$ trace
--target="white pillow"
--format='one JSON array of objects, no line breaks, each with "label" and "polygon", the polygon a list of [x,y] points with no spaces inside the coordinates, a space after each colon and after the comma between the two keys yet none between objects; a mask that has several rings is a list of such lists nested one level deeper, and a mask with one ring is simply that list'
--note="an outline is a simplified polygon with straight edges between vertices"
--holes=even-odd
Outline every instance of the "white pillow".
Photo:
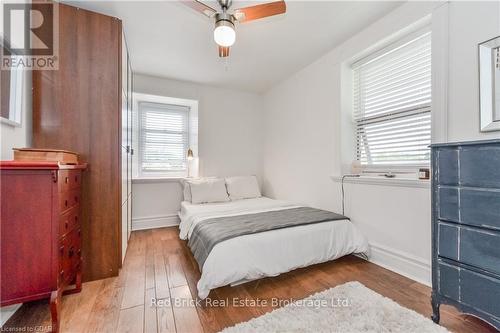
[{"label": "white pillow", "polygon": [[190,185],[192,183],[200,183],[205,182],[210,179],[217,179],[217,177],[201,177],[199,178],[192,178],[184,179],[182,183],[183,183],[183,193],[184,201],[186,201],[191,202],[192,200]]},{"label": "white pillow", "polygon": [[256,176],[241,176],[239,177],[230,177],[225,179],[226,183],[227,191],[229,195],[231,200],[235,200],[261,197],[261,194]]},{"label": "white pillow", "polygon": [[194,204],[208,203],[215,202],[225,202],[230,200],[227,193],[224,179],[207,179],[206,181],[200,182],[190,182],[189,186],[191,191],[191,202]]}]

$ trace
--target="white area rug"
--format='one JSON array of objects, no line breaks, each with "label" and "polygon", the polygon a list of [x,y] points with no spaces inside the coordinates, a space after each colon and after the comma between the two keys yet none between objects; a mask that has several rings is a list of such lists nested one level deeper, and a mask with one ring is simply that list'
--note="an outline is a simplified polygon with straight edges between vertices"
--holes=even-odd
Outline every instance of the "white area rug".
[{"label": "white area rug", "polygon": [[224,333],[255,332],[261,333],[268,332],[340,332],[344,333],[371,332],[438,333],[449,332],[445,328],[435,324],[429,319],[409,309],[405,308],[388,298],[382,296],[358,282],[349,282],[316,294],[304,299],[275,310],[262,316],[223,330]]}]

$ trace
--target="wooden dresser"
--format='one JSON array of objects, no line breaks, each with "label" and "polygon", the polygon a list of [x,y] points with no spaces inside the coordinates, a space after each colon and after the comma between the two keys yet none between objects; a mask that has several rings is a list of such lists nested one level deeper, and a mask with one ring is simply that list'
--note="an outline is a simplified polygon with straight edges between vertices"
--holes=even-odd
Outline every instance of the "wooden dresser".
[{"label": "wooden dresser", "polygon": [[432,145],[432,163],[433,169],[432,194],[433,216],[432,237],[433,241],[432,256],[432,291],[433,321],[439,322],[439,307],[441,303],[451,304],[463,312],[479,317],[500,329],[500,140],[491,140],[437,145]]},{"label": "wooden dresser", "polygon": [[52,318],[52,330],[57,333],[59,326],[61,294],[81,291],[81,272],[82,268],[80,207],[82,175],[85,165],[59,165],[54,162],[10,162],[0,162],[0,182],[2,203],[1,208],[1,306],[46,298],[50,298],[50,303]]}]

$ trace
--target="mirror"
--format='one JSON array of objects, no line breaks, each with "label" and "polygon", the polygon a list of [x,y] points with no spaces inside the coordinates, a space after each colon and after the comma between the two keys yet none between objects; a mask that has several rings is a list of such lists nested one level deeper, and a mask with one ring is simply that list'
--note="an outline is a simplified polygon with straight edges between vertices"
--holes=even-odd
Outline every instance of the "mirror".
[{"label": "mirror", "polygon": [[480,124],[482,132],[500,130],[500,37],[497,37],[479,44],[479,63],[480,85]]},{"label": "mirror", "polygon": [[[13,126],[21,126],[22,100],[24,75],[24,71],[22,67],[9,69],[2,66],[0,69],[0,119],[2,123],[6,123]],[[1,64],[3,64],[5,57],[17,57],[5,45],[0,37],[0,46],[2,50],[0,57]]]}]

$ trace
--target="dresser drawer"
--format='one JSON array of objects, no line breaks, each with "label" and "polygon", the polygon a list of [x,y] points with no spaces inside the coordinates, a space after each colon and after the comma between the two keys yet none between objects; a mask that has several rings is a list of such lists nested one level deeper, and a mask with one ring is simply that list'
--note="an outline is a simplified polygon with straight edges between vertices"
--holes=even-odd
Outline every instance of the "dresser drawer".
[{"label": "dresser drawer", "polygon": [[69,209],[78,205],[80,201],[80,191],[79,189],[76,189],[61,193],[60,194],[60,211],[63,212],[67,211]]},{"label": "dresser drawer", "polygon": [[59,235],[62,236],[72,230],[75,226],[79,225],[80,219],[79,213],[80,207],[79,205],[76,205],[68,211],[61,216],[60,220],[59,231]]},{"label": "dresser drawer", "polygon": [[74,250],[74,254],[71,261],[71,270],[70,274],[71,278],[70,277],[71,281],[75,279],[76,273],[79,269],[81,264],[81,230],[80,228],[76,228],[75,230],[74,228],[74,236],[72,240],[72,246]]},{"label": "dresser drawer", "polygon": [[458,185],[459,181],[458,164],[458,148],[445,148],[437,151],[438,156],[438,160],[437,167],[438,168],[437,177],[438,184],[443,185]]},{"label": "dresser drawer", "polygon": [[62,275],[62,278],[65,283],[71,282],[74,278],[81,259],[81,240],[80,242],[81,233],[79,228],[75,228],[64,237],[63,237],[60,243],[60,271]]},{"label": "dresser drawer", "polygon": [[81,185],[81,170],[59,170],[58,179],[58,183],[60,192],[65,192],[72,189],[76,189],[80,187]]},{"label": "dresser drawer", "polygon": [[500,319],[500,279],[485,275],[466,268],[451,265],[438,260],[439,293],[444,296],[474,308],[486,314]]},{"label": "dresser drawer", "polygon": [[438,256],[448,258],[457,261],[458,259],[458,247],[459,229],[457,225],[447,224],[449,223],[438,222]]},{"label": "dresser drawer", "polygon": [[493,188],[500,188],[500,145],[491,145],[493,146],[475,147],[463,147],[460,153],[460,181],[463,186]]},{"label": "dresser drawer", "polygon": [[438,213],[439,219],[449,221],[475,226],[500,230],[500,190],[484,189],[462,188],[443,186],[438,187]]},{"label": "dresser drawer", "polygon": [[439,219],[444,220],[459,222],[459,192],[458,188],[450,187],[438,187],[438,215]]},{"label": "dresser drawer", "polygon": [[498,232],[465,227],[460,227],[459,261],[466,264],[500,275],[500,233]]},{"label": "dresser drawer", "polygon": [[459,194],[460,198],[461,218],[461,222],[465,224],[491,228],[500,230],[500,191],[472,189],[461,189]]},{"label": "dresser drawer", "polygon": [[458,301],[460,297],[459,293],[460,289],[459,285],[460,277],[459,279],[460,268],[456,266],[446,264],[439,260],[438,263],[438,289],[440,294],[452,299]]},{"label": "dresser drawer", "polygon": [[59,262],[60,278],[60,282],[59,284],[65,283],[69,280],[69,276],[71,272],[71,264],[70,255],[69,251],[70,247],[68,238],[63,238],[61,242],[60,241],[59,256]]},{"label": "dresser drawer", "polygon": [[480,229],[446,223],[440,221],[438,225],[438,253],[439,257],[453,260],[496,274],[500,274],[500,232],[490,230]]},{"label": "dresser drawer", "polygon": [[470,306],[486,314],[493,316],[498,320],[500,320],[500,280],[495,278],[465,269],[460,268],[460,301],[465,304]]}]

